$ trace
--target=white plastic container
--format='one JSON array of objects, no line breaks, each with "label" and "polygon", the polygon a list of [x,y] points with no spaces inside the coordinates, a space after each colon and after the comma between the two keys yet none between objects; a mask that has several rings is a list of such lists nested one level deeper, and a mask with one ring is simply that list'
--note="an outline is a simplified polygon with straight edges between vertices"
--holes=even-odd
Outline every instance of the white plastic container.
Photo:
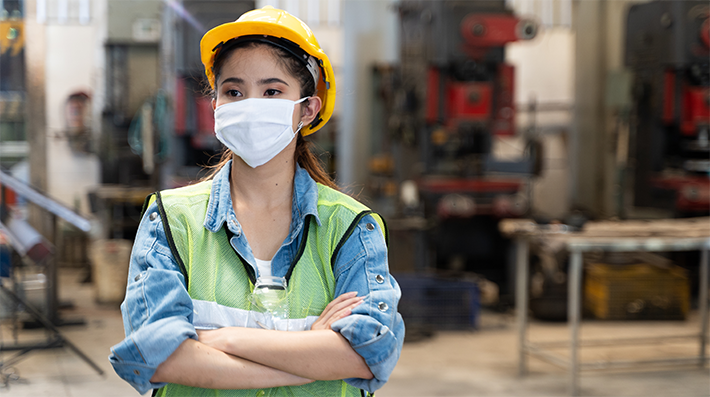
[{"label": "white plastic container", "polygon": [[109,239],[107,240],[96,240],[91,243],[90,252],[90,258],[92,265],[92,276],[94,287],[96,302],[103,304],[120,304],[125,297],[125,293],[132,242],[128,240]]}]

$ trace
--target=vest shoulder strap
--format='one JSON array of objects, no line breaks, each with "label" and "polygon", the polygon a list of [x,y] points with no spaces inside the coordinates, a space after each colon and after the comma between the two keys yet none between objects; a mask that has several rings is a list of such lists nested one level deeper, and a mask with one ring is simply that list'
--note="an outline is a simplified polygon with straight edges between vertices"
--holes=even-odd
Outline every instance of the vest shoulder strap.
[{"label": "vest shoulder strap", "polygon": [[170,227],[169,220],[163,202],[162,197],[160,192],[156,192],[156,200],[160,216],[163,222],[165,234],[172,254],[180,269],[184,277],[185,281],[185,286],[189,291],[189,276],[181,256],[178,250]]},{"label": "vest shoulder strap", "polygon": [[362,218],[368,215],[372,215],[374,219],[379,225],[383,233],[387,247],[389,243],[389,235],[384,217],[377,213],[372,211],[368,207],[346,194],[318,183],[319,193],[318,204],[320,209],[321,206],[328,207],[332,210],[334,207],[341,211],[345,211],[351,214],[352,220],[337,244],[331,257],[331,267],[334,268],[336,258],[340,250],[344,244],[352,234]]},{"label": "vest shoulder strap", "polygon": [[142,218],[149,207],[151,205],[155,202],[156,198],[156,193],[158,192],[154,192],[150,194],[144,199],[144,201],[141,212],[141,218]]},{"label": "vest shoulder strap", "polygon": [[169,220],[163,202],[161,192],[157,191],[148,195],[144,201],[141,215],[141,219],[146,211],[153,203],[157,204],[159,214],[164,227],[167,241],[172,254],[185,280],[185,284],[186,290],[189,286],[189,279],[187,270],[176,246],[170,226]]},{"label": "vest shoulder strap", "polygon": [[[357,214],[355,218],[354,223],[351,227],[353,229],[362,218],[366,215],[371,214],[380,227],[383,232],[387,246],[389,242],[389,233],[385,219],[378,213],[371,210],[366,206],[345,193],[339,191],[318,183],[319,193],[318,205],[335,206],[339,206],[345,208],[354,213]],[[352,229],[350,232],[346,233],[346,237],[352,233]]]}]

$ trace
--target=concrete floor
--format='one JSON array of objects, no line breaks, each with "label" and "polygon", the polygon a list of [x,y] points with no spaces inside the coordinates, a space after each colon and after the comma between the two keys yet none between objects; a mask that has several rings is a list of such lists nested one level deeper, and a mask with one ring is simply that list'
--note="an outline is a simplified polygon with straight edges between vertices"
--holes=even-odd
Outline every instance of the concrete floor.
[{"label": "concrete floor", "polygon": [[[513,315],[483,311],[478,331],[467,332],[440,332],[429,338],[406,343],[400,360],[388,384],[377,392],[377,397],[413,396],[567,396],[568,377],[565,371],[533,358],[529,360],[530,374],[522,379],[517,376],[517,337]],[[16,397],[137,396],[136,392],[114,373],[107,359],[109,347],[123,338],[122,322],[118,308],[95,305],[91,284],[80,284],[82,272],[72,269],[62,269],[59,290],[61,301],[71,301],[75,308],[61,312],[63,320],[84,319],[86,325],[61,327],[63,334],[104,370],[102,377],[68,348],[32,351],[12,368],[4,368],[2,374],[15,373],[20,379],[10,381],[7,387],[0,389],[0,397],[4,395]],[[710,369],[691,365],[661,368],[657,367],[620,371],[584,372],[581,377],[581,394],[587,396],[710,396]],[[641,335],[671,335],[697,333],[699,326],[697,313],[693,312],[688,320],[663,322],[604,322],[586,321],[582,327],[582,338],[629,337]],[[582,360],[662,358],[694,355],[699,351],[696,339],[632,347],[621,346],[583,349]],[[569,332],[564,324],[533,321],[529,334],[531,340],[565,340]],[[45,334],[40,330],[22,330],[20,340],[38,340]],[[4,343],[12,343],[12,334],[6,325],[0,326],[0,340]],[[14,352],[3,352],[0,361],[8,359]]]}]

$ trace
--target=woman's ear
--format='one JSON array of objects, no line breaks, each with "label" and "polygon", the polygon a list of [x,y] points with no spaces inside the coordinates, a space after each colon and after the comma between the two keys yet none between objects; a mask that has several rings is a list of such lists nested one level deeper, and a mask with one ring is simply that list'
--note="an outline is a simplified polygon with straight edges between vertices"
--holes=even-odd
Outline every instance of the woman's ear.
[{"label": "woman's ear", "polygon": [[216,110],[216,98],[212,98],[211,103],[213,110]]},{"label": "woman's ear", "polygon": [[301,110],[301,121],[304,126],[310,124],[316,117],[321,109],[322,105],[322,101],[320,97],[316,96],[308,97],[308,100],[302,103]]}]

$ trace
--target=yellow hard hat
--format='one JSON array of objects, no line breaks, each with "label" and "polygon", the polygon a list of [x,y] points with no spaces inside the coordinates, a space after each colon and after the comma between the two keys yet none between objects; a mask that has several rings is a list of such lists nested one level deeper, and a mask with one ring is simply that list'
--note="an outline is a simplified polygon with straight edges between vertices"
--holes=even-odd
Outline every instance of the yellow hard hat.
[{"label": "yellow hard hat", "polygon": [[[328,58],[319,45],[313,33],[305,23],[285,11],[266,6],[265,7],[247,12],[235,21],[217,26],[209,31],[202,37],[200,45],[202,62],[205,67],[205,72],[211,87],[215,89],[215,79],[213,67],[215,58],[224,44],[233,39],[242,38],[260,41],[266,41],[276,44],[292,53],[304,62],[314,76],[317,82],[316,86],[317,94],[322,99],[322,107],[316,119],[309,125],[301,128],[301,134],[306,136],[320,129],[329,119],[333,112],[335,101],[335,80],[332,66]],[[308,54],[316,59],[308,60]],[[298,52],[306,53],[299,57]]]}]

